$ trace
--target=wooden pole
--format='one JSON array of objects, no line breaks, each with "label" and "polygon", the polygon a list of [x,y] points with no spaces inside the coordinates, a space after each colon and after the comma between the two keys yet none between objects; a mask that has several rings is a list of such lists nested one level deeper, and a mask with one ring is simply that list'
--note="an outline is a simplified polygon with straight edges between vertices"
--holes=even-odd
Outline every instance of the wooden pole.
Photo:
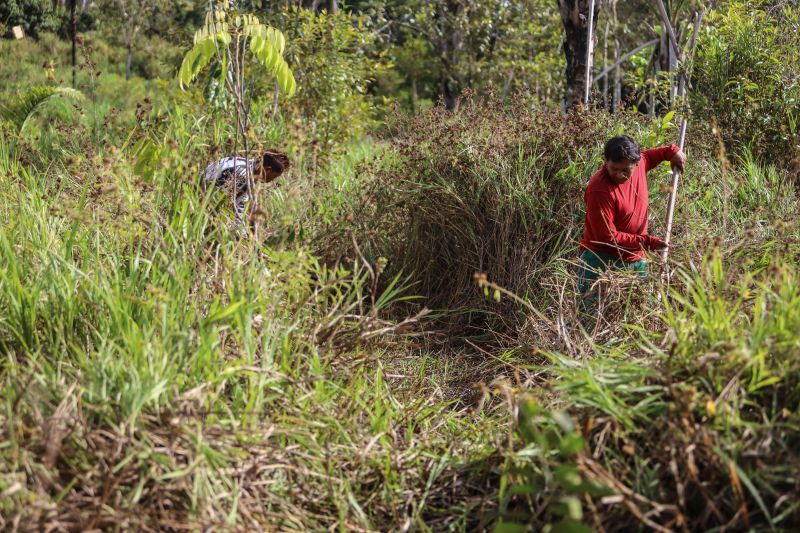
[{"label": "wooden pole", "polygon": [[[668,206],[666,229],[664,242],[670,244],[673,222],[677,191],[682,171],[676,168],[672,170],[673,177]],[[694,31],[688,48],[685,55],[691,57],[693,53],[702,18],[702,14],[695,13],[695,20]],[[679,144],[679,148],[683,152],[688,124],[685,113],[680,125]],[[667,274],[667,280],[669,280],[669,274],[666,268],[669,251],[669,246],[662,251],[662,258]],[[677,95],[679,99],[683,96],[688,83],[680,83]],[[689,81],[682,77],[681,81]]]},{"label": "wooden pole", "polygon": [[[672,181],[667,214],[667,221],[664,242],[669,245],[671,237],[677,193],[681,173],[681,169],[673,168],[672,173]],[[682,152],[684,147],[687,128],[688,124],[686,118],[683,118],[680,126],[679,147]],[[666,266],[669,250],[667,246],[662,252],[662,260]]]}]

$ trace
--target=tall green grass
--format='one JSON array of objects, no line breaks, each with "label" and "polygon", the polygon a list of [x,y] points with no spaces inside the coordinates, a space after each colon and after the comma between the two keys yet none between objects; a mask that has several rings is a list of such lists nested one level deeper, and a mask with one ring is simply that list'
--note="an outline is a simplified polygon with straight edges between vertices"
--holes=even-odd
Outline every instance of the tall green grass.
[{"label": "tall green grass", "polygon": [[[581,219],[581,186],[598,164],[602,135],[626,131],[654,145],[671,135],[671,125],[593,114],[579,117],[578,130],[553,112],[498,116],[499,107],[464,106],[461,115],[428,114],[427,127],[385,143],[363,140],[327,167],[316,167],[298,151],[291,172],[261,191],[258,238],[239,241],[231,229],[227,202],[200,188],[199,175],[205,164],[230,150],[228,124],[196,107],[192,94],[141,107],[136,125],[128,116],[99,129],[89,106],[68,131],[39,116],[32,129],[0,139],[0,262],[0,529],[159,529],[520,530],[790,528],[797,525],[798,401],[798,202],[786,173],[747,155],[726,165],[694,146],[679,200],[671,283],[662,282],[657,265],[649,282],[631,286],[611,275],[600,328],[587,334],[576,322],[571,264]],[[472,329],[442,331],[423,308],[431,303],[470,318]],[[258,139],[266,145],[282,141],[287,124],[257,121]],[[660,169],[652,174],[654,232],[658,232],[665,196],[657,185],[668,173]],[[497,290],[500,302],[483,296],[480,285]]]},{"label": "tall green grass", "polygon": [[[25,161],[24,149],[36,140],[9,137],[0,142],[0,261],[0,332],[3,445],[0,452],[3,527],[130,528],[174,528],[181,524],[216,526],[369,529],[393,522],[457,519],[437,512],[448,466],[490,453],[491,432],[480,431],[435,378],[454,373],[446,359],[435,359],[406,335],[419,332],[417,317],[398,322],[387,320],[385,310],[406,296],[403,278],[382,282],[379,266],[357,261],[346,267],[323,265],[299,242],[274,234],[269,248],[257,240],[239,241],[230,229],[229,213],[199,187],[197,158],[205,151],[203,138],[192,134],[193,119],[178,111],[164,118],[161,133],[135,131],[128,145],[91,154],[68,152],[72,144]],[[281,199],[293,183],[267,194],[268,222],[297,216],[301,199],[293,206]],[[343,160],[321,187],[331,187],[346,202],[352,163]],[[138,139],[146,139],[154,148],[141,160]],[[326,209],[312,198],[304,209],[315,212]],[[363,150],[350,156],[354,163],[370,152]],[[475,505],[465,503],[461,513],[468,514]]]}]

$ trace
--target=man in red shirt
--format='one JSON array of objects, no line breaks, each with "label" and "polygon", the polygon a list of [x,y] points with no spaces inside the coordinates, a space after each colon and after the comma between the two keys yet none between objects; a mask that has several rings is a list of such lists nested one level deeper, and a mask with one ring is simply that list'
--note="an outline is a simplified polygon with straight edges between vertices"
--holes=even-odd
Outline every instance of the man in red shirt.
[{"label": "man in red shirt", "polygon": [[687,157],[675,144],[641,151],[638,144],[629,136],[623,135],[612,138],[606,143],[604,151],[604,163],[589,181],[585,193],[586,214],[583,238],[580,247],[579,289],[582,294],[589,290],[601,271],[611,268],[633,270],[642,278],[646,278],[648,272],[646,252],[661,250],[666,246],[663,240],[648,233],[648,189],[646,173],[667,160],[675,167],[682,169]]}]

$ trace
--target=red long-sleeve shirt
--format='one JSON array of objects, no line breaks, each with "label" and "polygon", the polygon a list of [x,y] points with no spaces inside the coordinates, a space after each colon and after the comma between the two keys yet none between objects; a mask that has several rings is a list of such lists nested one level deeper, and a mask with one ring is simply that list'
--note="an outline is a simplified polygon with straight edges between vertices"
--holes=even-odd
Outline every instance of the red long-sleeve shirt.
[{"label": "red long-sleeve shirt", "polygon": [[615,184],[608,175],[605,164],[590,179],[585,192],[586,217],[581,250],[587,249],[617,255],[623,260],[628,262],[637,261],[645,257],[648,238],[648,189],[646,173],[664,161],[670,160],[680,149],[673,144],[643,151],[640,159],[629,180],[622,184]]}]

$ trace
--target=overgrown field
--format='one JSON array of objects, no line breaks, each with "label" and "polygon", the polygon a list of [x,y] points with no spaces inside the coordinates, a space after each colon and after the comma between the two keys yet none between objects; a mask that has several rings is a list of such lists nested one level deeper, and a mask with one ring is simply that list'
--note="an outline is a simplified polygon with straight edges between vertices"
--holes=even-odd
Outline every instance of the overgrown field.
[{"label": "overgrown field", "polygon": [[[651,147],[676,137],[673,121],[591,111],[569,115],[475,97],[452,113],[437,108],[415,116],[393,118],[382,137],[364,138],[324,165],[293,145],[294,167],[274,185],[261,188],[257,237],[241,241],[230,228],[231,209],[199,184],[204,165],[229,149],[230,122],[165,84],[149,88],[126,109],[121,79],[107,93],[91,92],[82,100],[54,99],[28,116],[24,129],[6,124],[0,149],[0,530],[217,530],[464,531],[792,530],[800,526],[800,213],[798,182],[788,169],[744,151],[728,155],[705,124],[690,135],[689,162],[680,199],[668,281],[654,258],[649,281],[637,284],[618,276],[603,280],[604,303],[585,330],[578,315],[572,267],[582,222],[582,190],[608,135],[627,132]],[[269,119],[268,103],[257,110],[252,140],[265,147],[281,144],[293,125]],[[667,166],[651,173],[653,232],[663,232]]]}]

